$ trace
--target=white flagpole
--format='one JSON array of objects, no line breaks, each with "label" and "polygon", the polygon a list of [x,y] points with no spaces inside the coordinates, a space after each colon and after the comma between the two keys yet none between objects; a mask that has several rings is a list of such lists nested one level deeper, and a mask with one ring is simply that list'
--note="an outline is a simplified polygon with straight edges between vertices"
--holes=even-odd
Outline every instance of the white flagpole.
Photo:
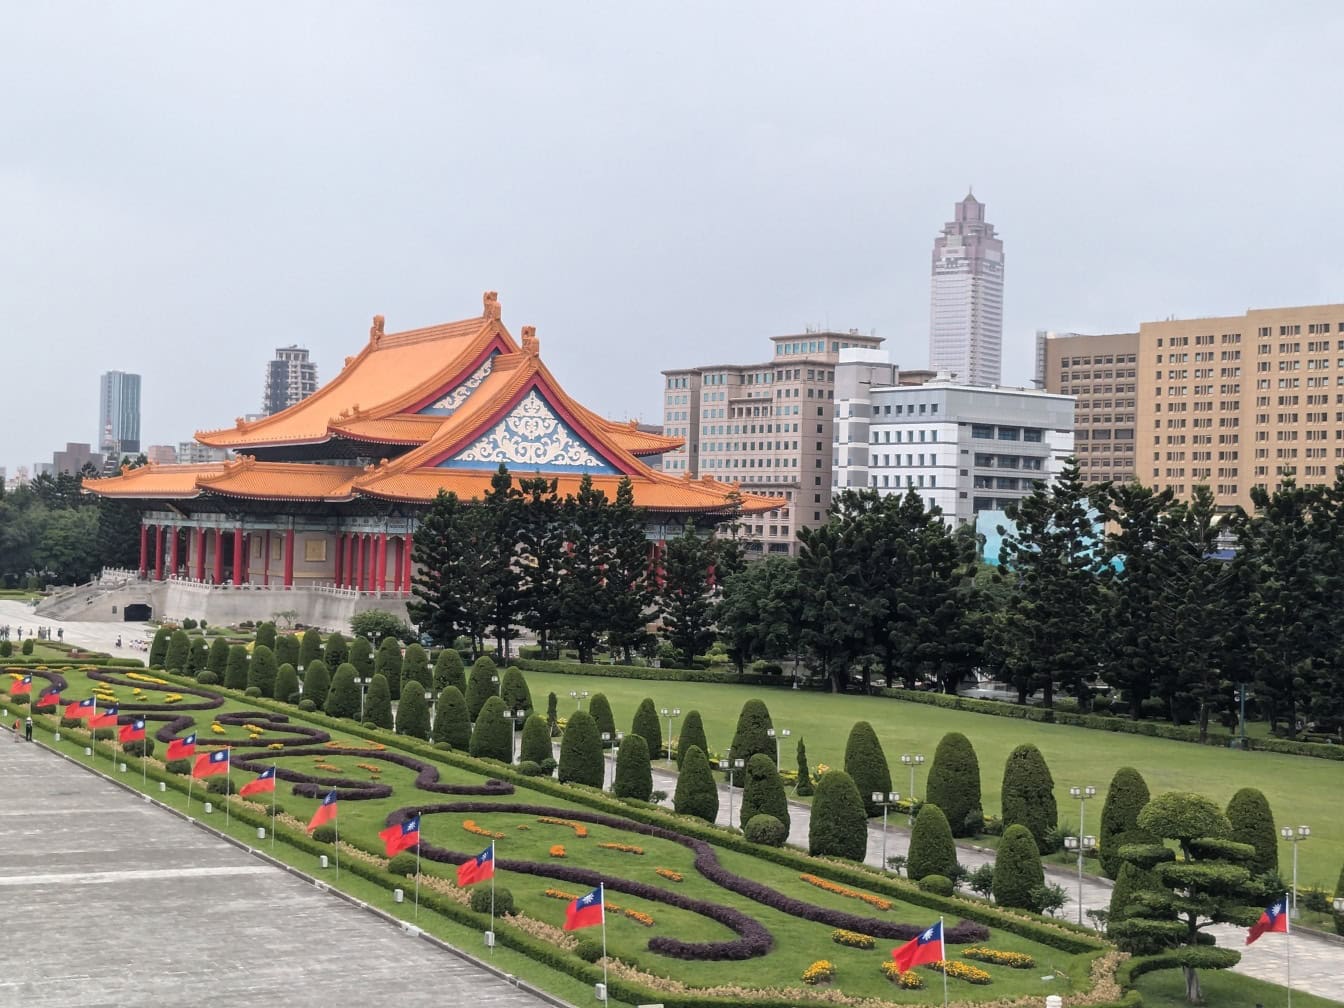
[{"label": "white flagpole", "polygon": [[188,776],[189,780],[188,797],[187,810],[189,813],[191,802],[192,787],[194,782],[194,760],[195,756],[193,752],[192,758],[189,761],[189,772]]},{"label": "white flagpole", "polygon": [[[495,859],[495,842],[492,840],[490,847],[491,859],[491,903],[490,916],[491,920],[490,929],[493,935],[495,924],[495,870],[496,866]],[[493,946],[491,946],[491,954],[493,954]]]},{"label": "white flagpole", "polygon": [[226,811],[226,830],[228,827],[230,816],[231,778],[231,751],[226,746],[226,787],[224,799],[224,803]]},{"label": "white flagpole", "polygon": [[148,734],[146,725],[145,737],[141,739],[142,749],[142,790],[147,790],[147,770],[148,744]]},{"label": "white flagpole", "polygon": [[606,994],[608,982],[607,945],[604,883],[599,882],[599,894],[602,910],[602,935],[603,957],[603,978],[604,1001],[609,1001],[609,994]]},{"label": "white flagpole", "polygon": [[947,969],[948,966],[946,954],[944,919],[940,916],[939,932],[940,938],[940,954],[943,962],[944,990],[944,1008],[947,1008],[948,998],[948,992]]},{"label": "white flagpole", "polygon": [[420,842],[417,840],[416,849],[415,886],[415,904],[414,919],[418,921],[418,901],[419,885],[420,863]]},{"label": "white flagpole", "polygon": [[272,818],[272,827],[271,831],[270,844],[272,851],[274,850],[275,838],[276,814],[276,790],[278,787],[278,772],[273,762],[272,773],[272,800],[271,804]]},{"label": "white flagpole", "polygon": [[1288,901],[1285,897],[1284,904],[1284,911],[1286,923],[1285,934],[1286,945],[1287,1001],[1287,1008],[1292,1008],[1291,963],[1291,936],[1292,932],[1291,921],[1291,914]]},{"label": "white flagpole", "polygon": [[335,858],[336,878],[339,879],[340,868],[339,865],[339,808],[338,812],[334,819],[334,852]]}]

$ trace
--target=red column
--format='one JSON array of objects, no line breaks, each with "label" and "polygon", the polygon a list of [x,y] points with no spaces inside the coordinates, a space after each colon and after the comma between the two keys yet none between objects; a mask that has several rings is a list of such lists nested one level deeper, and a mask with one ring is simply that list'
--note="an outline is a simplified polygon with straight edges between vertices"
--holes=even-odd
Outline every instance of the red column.
[{"label": "red column", "polygon": [[333,584],[337,587],[342,587],[342,566],[344,547],[344,533],[337,533],[335,537],[334,552],[333,577]]},{"label": "red column", "polygon": [[266,529],[263,540],[262,577],[264,586],[269,586],[269,566],[271,555],[271,529]]},{"label": "red column", "polygon": [[403,545],[404,560],[403,571],[402,591],[410,594],[412,579],[413,555],[413,535],[409,534],[404,538]]},{"label": "red column", "polygon": [[197,527],[195,531],[195,542],[193,550],[194,568],[193,577],[199,581],[204,579],[205,553],[205,527]]},{"label": "red column", "polygon": [[375,590],[376,541],[374,535],[370,533],[365,538],[365,590],[371,592]]},{"label": "red column", "polygon": [[243,561],[243,536],[241,526],[236,526],[233,531],[232,581],[236,586],[241,580]]},{"label": "red column", "polygon": [[382,592],[386,590],[387,533],[379,533],[376,541],[377,557],[375,563],[375,591]]},{"label": "red column", "polygon": [[393,589],[396,593],[402,591],[403,570],[405,559],[405,540],[402,536],[396,540],[394,548],[394,568]]},{"label": "red column", "polygon": [[216,585],[220,584],[223,580],[223,529],[217,526],[214,530],[214,536],[215,548],[213,566],[213,580]]},{"label": "red column", "polygon": [[140,528],[140,541],[139,572],[142,577],[148,572],[148,539],[149,527],[143,523]]},{"label": "red column", "polygon": [[176,575],[179,565],[179,528],[176,526],[170,526],[169,559],[169,572],[170,576]]},{"label": "red column", "polygon": [[294,531],[291,527],[285,531],[284,554],[284,586],[288,588],[293,586],[294,548]]},{"label": "red column", "polygon": [[251,536],[244,534],[240,531],[237,533],[242,540],[243,544],[241,552],[242,561],[241,566],[241,571],[236,577],[237,583],[250,583],[250,568]]},{"label": "red column", "polygon": [[358,591],[363,589],[362,579],[363,569],[363,535],[355,534],[352,539],[351,548],[353,563],[353,575],[350,586]]},{"label": "red column", "polygon": [[155,527],[155,580],[162,581],[164,576],[164,527],[160,525]]}]

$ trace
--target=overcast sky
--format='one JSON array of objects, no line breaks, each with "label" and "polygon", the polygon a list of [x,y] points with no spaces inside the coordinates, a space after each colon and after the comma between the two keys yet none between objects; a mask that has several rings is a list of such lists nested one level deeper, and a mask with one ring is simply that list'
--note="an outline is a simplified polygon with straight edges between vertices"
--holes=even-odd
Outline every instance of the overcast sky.
[{"label": "overcast sky", "polygon": [[766,358],[769,335],[816,326],[877,330],[902,366],[927,364],[930,243],[971,184],[1005,243],[1005,382],[1028,382],[1036,328],[1118,331],[1155,318],[1239,313],[1247,308],[1344,300],[1344,197],[1341,193],[1344,3],[1219,3],[384,3],[4,3],[0,17],[0,466],[33,465],[67,442],[96,440],[98,374],[112,368],[143,374],[143,444],[172,443],[260,408],[265,363],[280,344],[309,346],[325,381],[365,342],[373,313],[394,331],[478,314],[482,289],[498,289],[510,331],[536,324],[544,358],[570,392],[605,415],[661,422],[661,368]]}]

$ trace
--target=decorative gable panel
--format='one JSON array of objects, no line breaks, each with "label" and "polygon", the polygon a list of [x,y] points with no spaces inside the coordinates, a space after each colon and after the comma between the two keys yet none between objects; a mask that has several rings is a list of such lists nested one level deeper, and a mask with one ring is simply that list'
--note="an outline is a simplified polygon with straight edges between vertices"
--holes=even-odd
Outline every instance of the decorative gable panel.
[{"label": "decorative gable panel", "polygon": [[452,416],[492,372],[494,360],[499,351],[495,351],[469,376],[445,395],[417,411],[420,415]]},{"label": "decorative gable panel", "polygon": [[472,444],[438,465],[447,468],[494,469],[502,463],[512,469],[539,470],[545,472],[587,472],[595,474],[619,474],[619,470],[608,462],[559,417],[535,387],[518,403],[502,421]]}]

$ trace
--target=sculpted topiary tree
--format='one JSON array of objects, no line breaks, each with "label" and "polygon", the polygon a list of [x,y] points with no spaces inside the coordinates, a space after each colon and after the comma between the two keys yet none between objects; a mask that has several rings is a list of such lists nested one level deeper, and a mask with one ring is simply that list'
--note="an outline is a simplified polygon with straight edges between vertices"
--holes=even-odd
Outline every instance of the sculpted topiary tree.
[{"label": "sculpted topiary tree", "polygon": [[224,684],[226,688],[242,691],[246,689],[248,682],[248,655],[244,645],[231,645],[225,671]]},{"label": "sculpted topiary tree", "polygon": [[983,826],[980,772],[977,756],[969,740],[964,734],[953,732],[943,736],[938,745],[927,777],[925,801],[938,806],[943,811],[955,838],[975,835]]},{"label": "sculpted topiary tree", "polygon": [[603,752],[596,721],[586,711],[578,710],[569,719],[561,742],[558,775],[561,782],[574,782],[601,788],[604,776]]},{"label": "sculpted topiary tree", "polygon": [[229,645],[223,637],[215,637],[210,644],[206,667],[220,676],[221,682],[226,669],[229,652]]},{"label": "sculpted topiary tree", "polygon": [[[1155,876],[1134,863],[1121,860],[1121,868],[1112,891],[1107,923],[1108,934],[1123,935],[1125,930],[1113,931],[1128,915],[1131,907],[1138,911],[1142,909],[1140,894],[1160,894],[1160,887]],[[1117,940],[1122,950],[1137,955],[1146,955],[1155,953],[1163,947],[1160,940],[1143,941],[1136,936],[1130,936]]]},{"label": "sculpted topiary tree", "polygon": [[524,722],[521,735],[519,759],[519,763],[530,761],[540,764],[549,759],[554,759],[550,731],[546,718],[535,713]]},{"label": "sculpted topiary tree", "polygon": [[818,782],[812,806],[809,833],[809,854],[845,858],[862,862],[866,852],[867,836],[867,817],[862,799],[852,779],[844,771],[832,770],[822,775]]},{"label": "sculpted topiary tree", "polygon": [[148,656],[148,667],[152,669],[163,669],[172,631],[166,627],[160,627],[156,631],[152,640]]},{"label": "sculpted topiary tree", "polygon": [[[604,693],[596,692],[590,698],[587,711],[597,725],[600,743],[601,741],[604,749],[615,744],[616,731],[614,717],[610,704]],[[604,734],[610,737],[604,742],[601,738]]]},{"label": "sculpted topiary tree", "polygon": [[481,707],[473,727],[469,751],[472,756],[497,760],[510,763],[513,731],[512,722],[504,716],[504,703],[498,696],[489,696]]},{"label": "sculpted topiary tree", "polygon": [[814,788],[810,774],[810,770],[803,738],[800,736],[797,745],[797,780],[795,788],[796,793],[801,797],[811,796],[814,792]]},{"label": "sculpted topiary tree", "polygon": [[247,675],[247,687],[257,687],[262,697],[274,697],[277,665],[273,650],[268,646],[257,644],[254,648]]},{"label": "sculpted topiary tree", "polygon": [[185,673],[194,677],[208,667],[210,647],[203,637],[196,636],[191,638],[187,666]]},{"label": "sculpted topiary tree", "polygon": [[401,681],[403,691],[410,680],[423,684],[430,682],[430,673],[427,655],[423,646],[417,643],[407,645],[401,666]]},{"label": "sculpted topiary tree", "polygon": [[289,633],[278,636],[274,649],[278,665],[287,663],[297,668],[299,664],[300,645],[299,640],[294,634]]},{"label": "sculpted topiary tree", "polygon": [[635,713],[630,733],[641,736],[645,740],[652,758],[659,758],[663,753],[663,743],[660,718],[651,698],[645,698],[640,703]]},{"label": "sculpted topiary tree", "polygon": [[296,669],[292,663],[286,662],[278,666],[274,689],[275,698],[284,702],[296,702],[299,689],[299,681]]},{"label": "sculpted topiary tree", "polygon": [[303,698],[312,701],[317,710],[325,710],[327,698],[330,690],[331,680],[329,671],[324,661],[320,657],[312,660],[306,668],[303,679]]},{"label": "sculpted topiary tree", "polygon": [[323,657],[327,664],[329,669],[339,669],[340,665],[349,662],[350,646],[345,637],[339,632],[335,632],[326,639]]},{"label": "sculpted topiary tree", "polygon": [[320,632],[315,629],[307,629],[300,637],[300,644],[298,668],[306,673],[312,662],[323,658],[323,644]]},{"label": "sculpted topiary tree", "polygon": [[401,680],[402,658],[400,641],[392,637],[385,637],[376,652],[374,664],[375,675],[382,675],[388,683],[392,700],[399,699]]},{"label": "sculpted topiary tree", "polygon": [[349,663],[355,667],[358,678],[371,678],[375,670],[375,664],[372,643],[366,638],[357,635],[349,644]]},{"label": "sculpted topiary tree", "polygon": [[679,748],[681,763],[673,800],[676,813],[696,817],[710,823],[716,822],[719,806],[719,798],[712,771],[704,751],[695,745]]},{"label": "sculpted topiary tree", "polygon": [[745,702],[740,712],[730,751],[731,758],[747,760],[759,753],[767,756],[773,764],[776,760],[776,742],[766,734],[773,727],[770,714],[765,704],[760,699],[752,699]]},{"label": "sculpted topiary tree", "polygon": [[185,671],[190,654],[191,639],[185,630],[178,629],[171,632],[166,653],[163,659],[163,665],[166,670],[180,673]]},{"label": "sculpted topiary tree", "polygon": [[433,741],[437,743],[448,744],[454,749],[464,751],[468,750],[471,738],[471,725],[466,702],[462,692],[454,685],[449,685],[440,692],[436,701],[432,733]]},{"label": "sculpted topiary tree", "polygon": [[332,678],[324,707],[325,713],[332,717],[357,719],[360,715],[361,699],[360,687],[355,681],[356,670],[350,663],[346,662],[338,666]]},{"label": "sculpted topiary tree", "polygon": [[497,678],[498,671],[493,661],[488,656],[482,656],[473,663],[470,672],[466,697],[469,715],[474,723],[487,698],[497,695],[498,685],[493,679]]},{"label": "sculpted topiary tree", "polygon": [[501,692],[505,710],[523,710],[530,716],[534,708],[529,686],[522,671],[514,667],[508,667],[503,670],[502,675]]},{"label": "sculpted topiary tree", "polygon": [[1111,780],[1102,810],[1099,831],[1099,856],[1103,872],[1108,878],[1117,879],[1122,863],[1118,853],[1116,838],[1137,828],[1137,816],[1150,797],[1149,790],[1141,774],[1132,767],[1121,767],[1116,771]]},{"label": "sculpted topiary tree", "polygon": [[704,729],[701,716],[699,711],[692,709],[687,713],[678,736],[676,750],[676,760],[680,771],[683,764],[685,753],[693,746],[699,748],[702,754],[708,759],[709,748]]},{"label": "sculpted topiary tree", "polygon": [[408,680],[403,686],[402,696],[397,706],[395,727],[398,734],[428,741],[430,733],[430,715],[428,705],[424,695],[424,688],[417,680]]},{"label": "sculpted topiary tree", "polygon": [[391,692],[387,677],[376,672],[367,688],[364,706],[364,721],[381,728],[390,730],[394,727]]},{"label": "sculpted topiary tree", "polygon": [[917,881],[931,875],[937,875],[952,878],[957,875],[957,857],[955,845],[947,819],[939,807],[931,803],[925,803],[916,816],[911,833],[906,869],[908,877],[912,880]]},{"label": "sculpted topiary tree", "polygon": [[884,795],[892,790],[891,773],[883,750],[871,723],[859,720],[851,729],[845,750],[844,770],[852,777],[864,800],[866,812],[870,817],[881,813],[883,807],[872,799],[871,794],[878,791]]},{"label": "sculpted topiary tree", "polygon": [[1040,852],[1029,829],[1020,823],[1006,828],[999,845],[994,866],[992,892],[995,900],[1000,906],[1032,910],[1036,909],[1035,892],[1044,887],[1044,876]]},{"label": "sculpted topiary tree", "polygon": [[273,652],[277,633],[275,623],[270,621],[266,621],[259,624],[256,628],[254,646],[265,646]]},{"label": "sculpted topiary tree", "polygon": [[613,785],[613,793],[619,797],[648,801],[652,793],[651,763],[647,743],[639,734],[629,734],[622,741],[616,756]]},{"label": "sculpted topiary tree", "polygon": [[434,669],[434,689],[440,693],[449,686],[455,686],[465,697],[466,683],[464,667],[460,654],[454,648],[444,648],[439,653],[436,659]]},{"label": "sculpted topiary tree", "polygon": [[1006,760],[1002,788],[1002,815],[1004,827],[1021,824],[1030,830],[1039,850],[1051,850],[1058,821],[1053,779],[1042,755],[1035,745],[1023,744],[1015,748]]},{"label": "sculpted topiary tree", "polygon": [[1254,848],[1256,854],[1246,865],[1255,876],[1278,872],[1278,838],[1272,811],[1265,795],[1257,789],[1248,787],[1238,790],[1229,802],[1226,812],[1231,828],[1230,838],[1240,843],[1247,844]]},{"label": "sculpted topiary tree", "polygon": [[744,830],[747,823],[757,814],[766,814],[773,817],[785,826],[785,839],[790,825],[790,816],[787,799],[782,780],[774,763],[762,754],[756,754],[747,763],[742,793],[739,823]]}]

